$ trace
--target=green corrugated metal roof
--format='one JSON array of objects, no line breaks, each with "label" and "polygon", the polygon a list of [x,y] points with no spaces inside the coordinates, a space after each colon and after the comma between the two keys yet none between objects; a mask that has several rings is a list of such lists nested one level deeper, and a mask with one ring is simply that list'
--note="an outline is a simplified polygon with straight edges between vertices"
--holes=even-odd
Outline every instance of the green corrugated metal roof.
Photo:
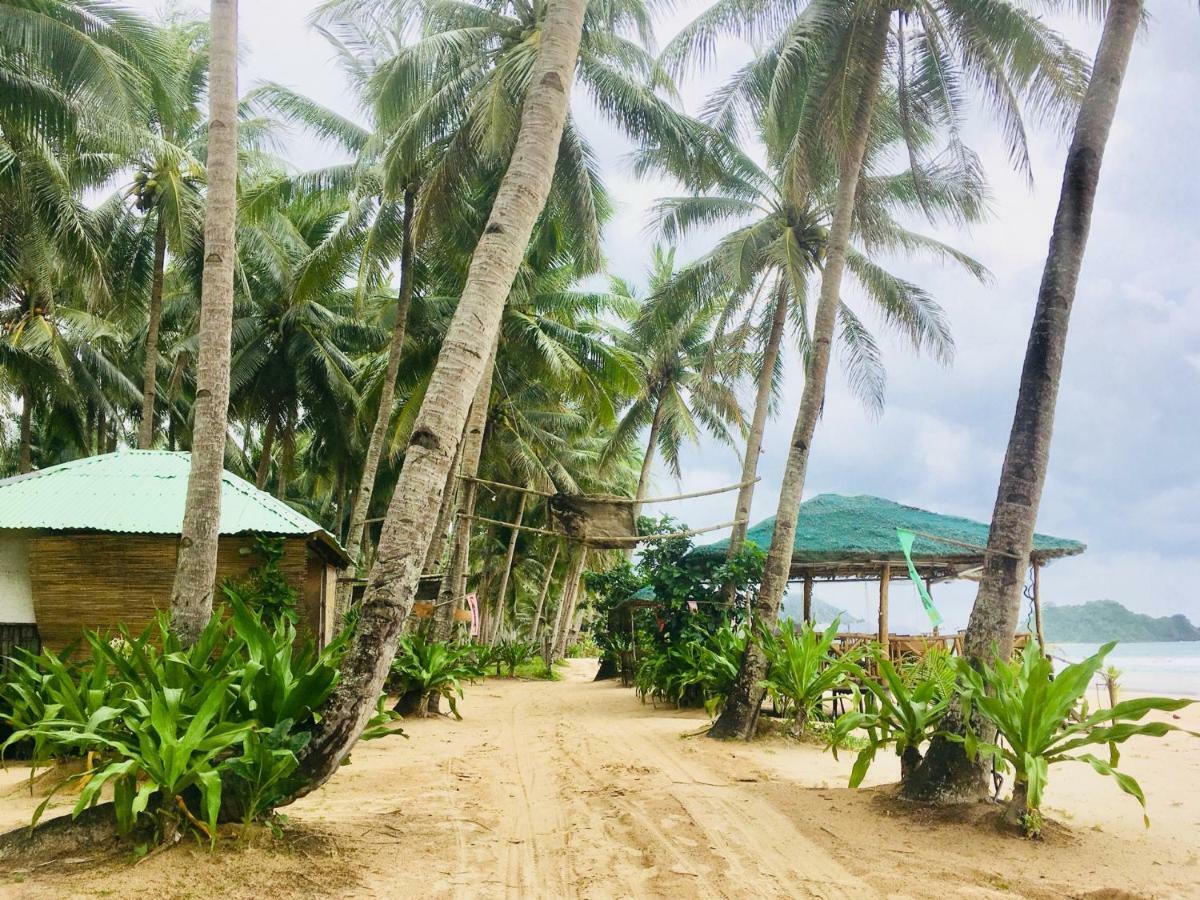
[{"label": "green corrugated metal roof", "polygon": [[[179,534],[182,522],[190,463],[189,453],[148,450],[126,450],[84,458],[0,481],[0,529],[90,530],[133,533]],[[221,534],[255,533],[314,536],[344,557],[344,552],[321,526],[279,500],[228,471],[223,472],[220,530]]]},{"label": "green corrugated metal roof", "polygon": [[[903,559],[895,531],[899,528],[917,533],[912,553],[915,562],[934,560],[968,560],[981,557],[987,542],[989,525],[961,517],[944,515],[877,497],[822,494],[802,503],[798,517],[794,546],[793,565],[851,563],[885,559]],[[1034,551],[1040,558],[1046,559],[1083,553],[1087,545],[1077,541],[1038,534],[1034,538]],[[748,531],[746,540],[765,550],[770,546],[776,518],[772,517],[759,523]],[[696,548],[692,555],[725,554],[728,544],[727,539]],[[935,538],[945,538],[971,547],[940,541]]]}]

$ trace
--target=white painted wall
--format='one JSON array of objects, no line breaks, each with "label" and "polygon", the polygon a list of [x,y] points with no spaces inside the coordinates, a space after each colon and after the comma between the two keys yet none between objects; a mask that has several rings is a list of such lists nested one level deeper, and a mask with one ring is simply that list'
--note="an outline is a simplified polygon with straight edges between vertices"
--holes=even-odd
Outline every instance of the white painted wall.
[{"label": "white painted wall", "polygon": [[35,623],[28,563],[28,532],[0,530],[0,623]]}]

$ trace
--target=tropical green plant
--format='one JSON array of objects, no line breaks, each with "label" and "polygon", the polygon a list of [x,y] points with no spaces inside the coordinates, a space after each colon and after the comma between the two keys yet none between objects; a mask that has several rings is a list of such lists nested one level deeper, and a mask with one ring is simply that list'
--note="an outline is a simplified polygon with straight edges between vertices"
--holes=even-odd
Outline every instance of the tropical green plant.
[{"label": "tropical green plant", "polygon": [[538,648],[536,644],[518,639],[507,639],[498,643],[495,648],[496,659],[505,665],[510,678],[515,676],[517,668],[531,661],[538,654]]},{"label": "tropical green plant", "polygon": [[[901,759],[901,780],[909,776],[921,759],[921,748],[929,742],[937,731],[952,699],[957,671],[953,665],[914,663],[897,668],[878,647],[873,647],[870,656],[878,677],[859,671],[858,679],[864,701],[864,709],[849,711],[838,717],[831,733],[830,745],[836,758],[838,746],[844,746],[854,732],[865,732],[866,745],[858,754],[850,775],[850,787],[859,787],[878,751],[891,746]],[[945,682],[944,673],[948,670],[951,674],[949,684]]]},{"label": "tropical green plant", "polygon": [[[968,727],[964,734],[944,733],[944,738],[963,745],[969,758],[987,757],[1004,770],[1012,770],[1014,781],[1008,819],[1021,824],[1028,836],[1039,835],[1042,825],[1041,805],[1051,765],[1065,761],[1087,762],[1098,774],[1112,777],[1121,790],[1135,798],[1145,810],[1146,800],[1140,785],[1132,776],[1119,770],[1119,745],[1136,736],[1159,737],[1180,728],[1163,721],[1142,722],[1150,712],[1174,712],[1191,704],[1194,700],[1147,697],[1123,701],[1110,708],[1090,711],[1084,696],[1116,642],[1104,644],[1097,653],[1056,673],[1052,662],[1031,642],[1018,657],[1008,662],[997,657],[977,669],[966,658],[958,658],[963,714]],[[1107,747],[1107,760],[1086,751],[1089,747]],[[989,739],[983,722],[992,727],[1002,741]]]},{"label": "tropical green plant", "polygon": [[[249,605],[236,595],[228,597],[231,617],[214,616],[191,647],[183,647],[163,616],[138,636],[121,628],[112,640],[94,632],[85,632],[86,656],[69,663],[66,655],[17,653],[11,673],[0,683],[0,718],[13,729],[3,748],[27,744],[35,764],[69,755],[86,757],[89,768],[66,783],[84,783],[74,815],[96,804],[105,785],[112,784],[118,828],[125,834],[144,828],[161,838],[191,826],[214,839],[217,818],[262,819],[292,788],[291,778],[317,719],[314,712],[336,686],[345,636],[318,650],[312,640],[298,640],[294,627],[285,619],[262,614],[262,604]],[[391,715],[378,714],[370,720],[367,737],[395,733]]]},{"label": "tropical green plant", "polygon": [[833,649],[840,622],[838,618],[821,633],[810,622],[803,622],[798,628],[792,620],[785,620],[777,630],[763,627],[760,640],[768,663],[767,677],[762,684],[781,713],[791,719],[793,733],[797,736],[803,735],[809,721],[827,693],[850,685],[853,678],[861,673],[857,665],[865,651],[858,646],[838,655]]},{"label": "tropical green plant", "polygon": [[711,715],[719,714],[737,673],[738,662],[745,646],[744,630],[723,626],[708,633],[699,630],[689,639],[660,648],[641,659],[635,678],[635,687],[640,698],[662,699],[680,706],[701,706]]},{"label": "tropical green plant", "polygon": [[[255,723],[232,715],[233,688],[238,676],[235,642],[223,642],[226,626],[214,616],[190,649],[185,649],[160,617],[157,627],[133,638],[122,631],[127,647],[119,647],[90,632],[86,636],[93,658],[80,668],[89,684],[108,681],[107,697],[117,703],[88,710],[69,706],[47,712],[46,718],[12,735],[7,742],[31,738],[46,748],[86,755],[94,764],[71,780],[84,783],[72,815],[76,816],[97,803],[103,788],[111,783],[118,830],[127,835],[148,816],[158,837],[169,837],[190,824],[214,840],[222,792],[219,759],[253,729]],[[34,813],[35,825],[54,794],[49,795]],[[163,642],[161,651],[151,641],[152,634]]]},{"label": "tropical green plant", "polygon": [[391,686],[400,697],[395,709],[403,714],[414,713],[419,717],[426,717],[430,698],[436,696],[446,699],[452,714],[460,720],[456,700],[462,696],[461,682],[475,676],[477,669],[470,649],[447,642],[429,640],[418,632],[402,636],[391,669]]},{"label": "tropical green plant", "polygon": [[254,566],[241,579],[227,578],[221,587],[225,600],[252,607],[277,630],[286,625],[295,626],[299,620],[296,591],[286,579],[279,564],[284,555],[284,544],[281,538],[262,535],[256,535],[251,547],[239,549],[239,554],[256,556],[261,562]]}]

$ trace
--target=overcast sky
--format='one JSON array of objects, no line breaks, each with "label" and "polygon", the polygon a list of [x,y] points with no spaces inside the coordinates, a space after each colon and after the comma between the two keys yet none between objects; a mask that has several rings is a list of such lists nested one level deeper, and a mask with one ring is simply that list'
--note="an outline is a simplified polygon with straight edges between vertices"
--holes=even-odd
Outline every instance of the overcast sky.
[{"label": "overcast sky", "polygon": [[[1073,603],[1107,597],[1156,615],[1184,612],[1200,624],[1200,394],[1200,117],[1200,21],[1193,2],[1150,0],[1154,21],[1135,49],[1105,161],[1088,252],[1075,305],[1039,531],[1086,541],[1087,554],[1055,563],[1045,570],[1044,593],[1050,602]],[[917,357],[862,306],[857,307],[879,330],[889,372],[887,409],[879,420],[870,419],[836,372],[814,443],[805,497],[824,492],[875,494],[928,509],[988,520],[1010,425],[1019,373],[1058,192],[1067,141],[1043,130],[1033,132],[1034,188],[1009,170],[998,132],[982,117],[970,124],[971,143],[984,159],[994,197],[992,221],[967,232],[938,231],[938,236],[975,255],[994,272],[994,282],[984,287],[958,271],[898,259],[892,269],[933,291],[950,315],[958,350],[952,367]],[[288,84],[325,103],[351,110],[328,46],[304,21],[314,4],[297,0],[241,0],[242,90],[268,79]],[[630,146],[576,98],[576,112],[598,151],[619,212],[605,236],[611,270],[641,281],[648,258],[647,208],[655,197],[675,192],[670,184],[638,183],[625,161]],[[801,383],[793,351],[781,414],[769,427],[752,521],[772,515]],[[737,482],[741,464],[732,449],[707,443],[688,451],[682,485],[660,470],[655,485],[663,493]],[[733,42],[722,47],[718,68],[689,78],[680,89],[690,112],[750,50]],[[670,512],[697,526],[731,519],[732,494],[674,506]],[[865,619],[874,618],[874,593],[861,586],[817,589],[817,595]],[[938,586],[934,598],[952,628],[965,623],[975,586]],[[893,631],[926,626],[914,591],[896,586],[891,600]],[[289,143],[288,158],[300,168],[328,161],[328,150],[299,136]],[[1089,54],[1094,51],[1098,28],[1064,20],[1063,31]],[[706,4],[687,0],[659,28],[661,42]],[[153,12],[162,4],[143,0],[133,4]]]}]

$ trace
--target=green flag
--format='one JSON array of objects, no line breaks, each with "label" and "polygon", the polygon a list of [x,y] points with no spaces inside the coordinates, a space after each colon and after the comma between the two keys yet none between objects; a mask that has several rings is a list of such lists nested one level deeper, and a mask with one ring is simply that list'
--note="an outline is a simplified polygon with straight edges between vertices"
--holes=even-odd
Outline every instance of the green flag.
[{"label": "green flag", "polygon": [[917,588],[924,608],[934,628],[939,627],[943,622],[943,618],[934,605],[928,590],[924,582],[919,576],[912,559],[911,552],[915,537],[914,533],[897,528],[896,533],[907,564],[909,576]]}]

